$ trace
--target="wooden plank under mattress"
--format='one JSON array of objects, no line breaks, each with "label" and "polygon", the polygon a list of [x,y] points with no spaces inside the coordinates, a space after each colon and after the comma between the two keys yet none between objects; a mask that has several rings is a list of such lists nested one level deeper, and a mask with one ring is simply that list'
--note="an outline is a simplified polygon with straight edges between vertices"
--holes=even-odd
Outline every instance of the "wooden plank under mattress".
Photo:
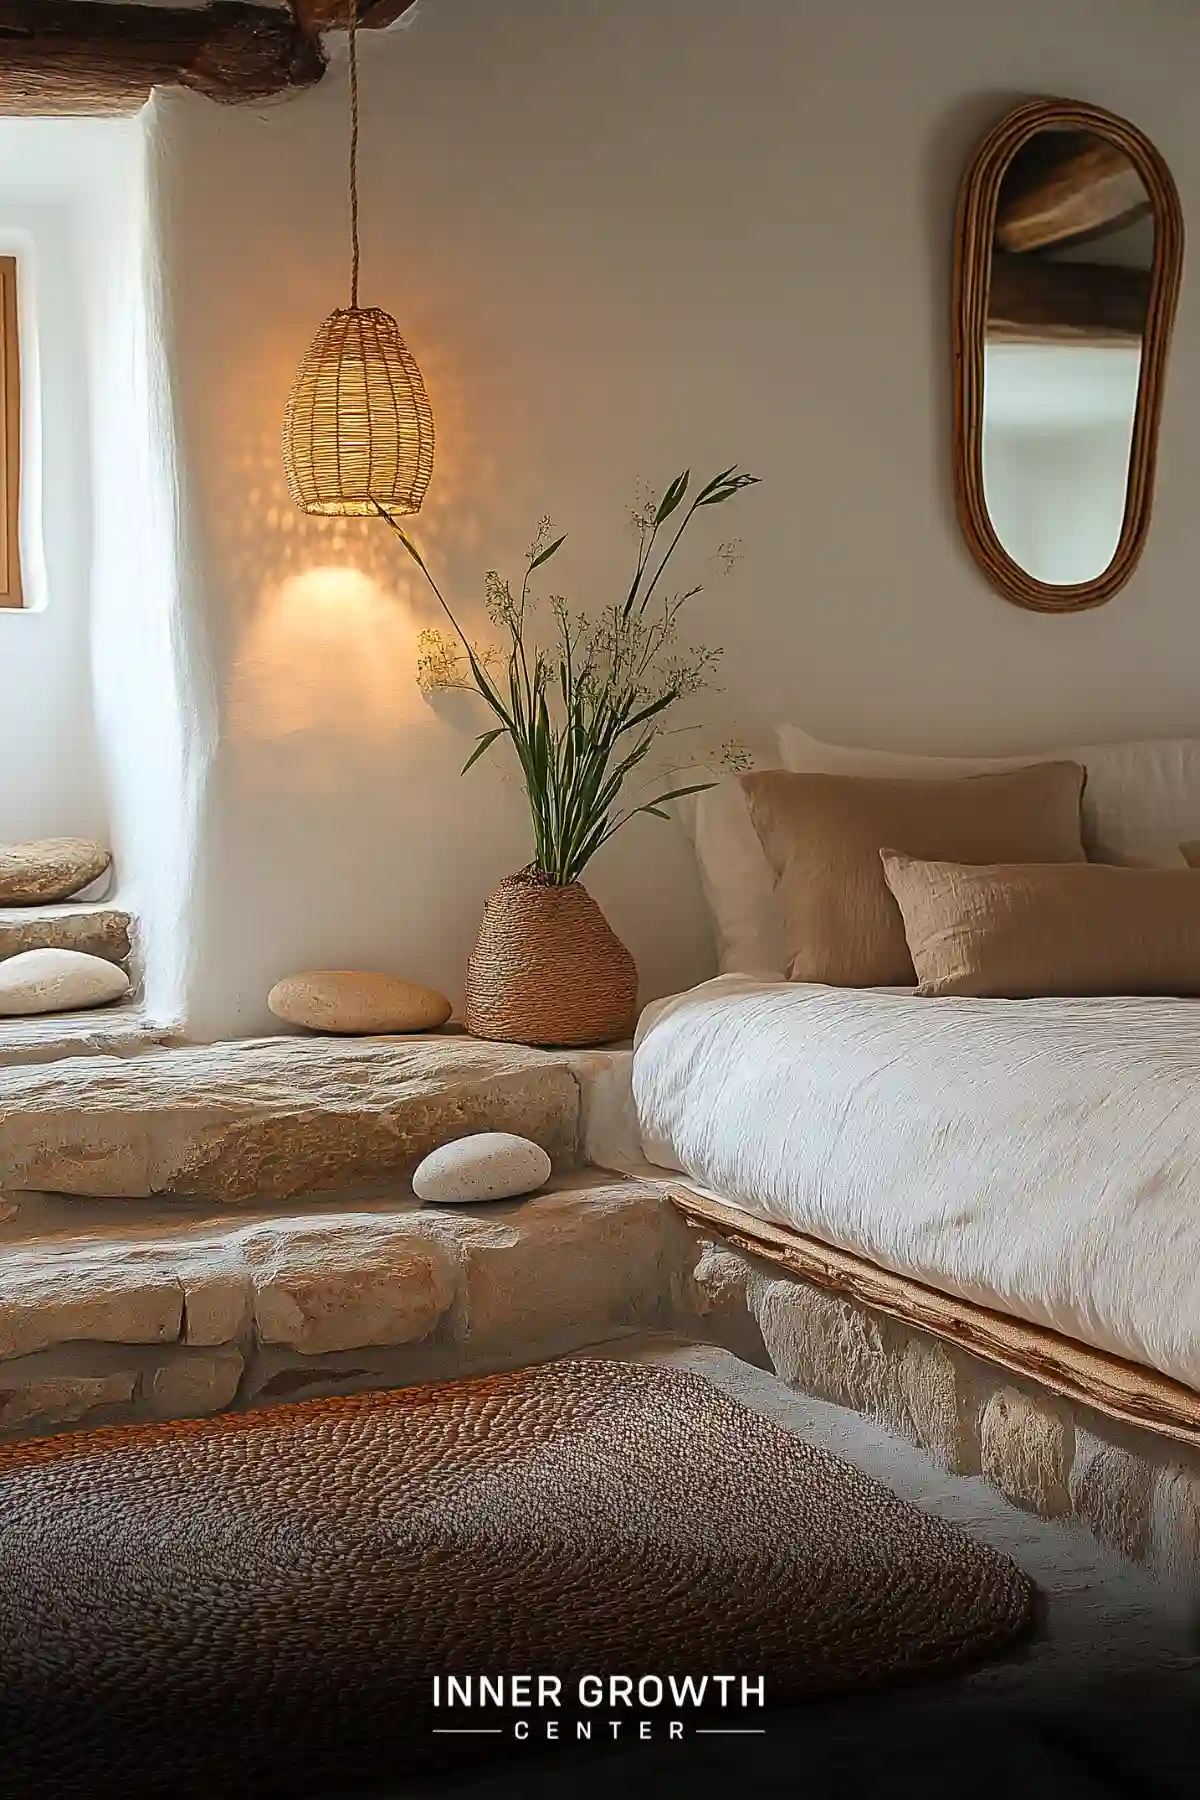
[{"label": "wooden plank under mattress", "polygon": [[1127,1423],[1200,1447],[1200,1393],[1155,1371],[1083,1345],[1051,1330],[946,1294],[786,1226],[762,1219],[731,1203],[696,1192],[679,1182],[667,1189],[673,1203],[691,1223],[735,1247],[773,1263],[788,1274],[848,1296],[874,1310],[929,1333],[1064,1396]]}]

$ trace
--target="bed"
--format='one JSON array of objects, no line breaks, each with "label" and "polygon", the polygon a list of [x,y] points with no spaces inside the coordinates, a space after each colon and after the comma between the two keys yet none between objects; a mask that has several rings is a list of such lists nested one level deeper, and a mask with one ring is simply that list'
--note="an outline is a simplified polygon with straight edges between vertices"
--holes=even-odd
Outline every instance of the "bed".
[{"label": "bed", "polygon": [[810,1279],[839,1288],[1110,1412],[1200,1443],[1200,1010],[1195,1001],[1139,998],[923,1001],[896,989],[844,989],[726,975],[646,1009],[632,1060],[634,1097],[645,1156],[677,1177],[671,1192],[694,1221]]}]

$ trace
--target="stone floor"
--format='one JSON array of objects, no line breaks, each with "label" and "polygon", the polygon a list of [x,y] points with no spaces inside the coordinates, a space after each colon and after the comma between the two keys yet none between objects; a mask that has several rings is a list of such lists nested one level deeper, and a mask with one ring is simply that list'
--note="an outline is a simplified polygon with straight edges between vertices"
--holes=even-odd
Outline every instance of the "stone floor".
[{"label": "stone floor", "polygon": [[[1038,1584],[1042,1601],[1037,1631],[1028,1643],[967,1673],[908,1689],[800,1708],[771,1716],[766,1737],[624,1747],[581,1761],[572,1751],[525,1748],[488,1772],[372,1790],[378,1800],[490,1800],[661,1795],[692,1797],[744,1787],[820,1800],[880,1793],[921,1795],[924,1800],[996,1800],[1052,1794],[1056,1800],[1182,1800],[1196,1791],[1196,1759],[1200,1752],[1197,1617],[1193,1604],[1106,1551],[1081,1527],[1041,1520],[1012,1506],[984,1480],[950,1475],[898,1436],[832,1404],[799,1396],[778,1379],[719,1350],[652,1338],[595,1352],[679,1365],[704,1375],[748,1406],[859,1467],[910,1501],[956,1523],[1015,1559]],[[345,1793],[319,1800],[352,1800]]]}]

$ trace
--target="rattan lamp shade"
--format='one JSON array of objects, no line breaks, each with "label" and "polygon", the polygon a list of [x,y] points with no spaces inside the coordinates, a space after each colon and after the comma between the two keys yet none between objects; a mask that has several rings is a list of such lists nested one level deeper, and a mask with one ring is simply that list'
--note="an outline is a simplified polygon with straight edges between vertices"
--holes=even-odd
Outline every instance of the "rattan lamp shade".
[{"label": "rattan lamp shade", "polygon": [[418,512],[433,472],[434,421],[421,373],[393,318],[382,309],[351,307],[332,312],[317,332],[293,383],[285,414],[283,453],[286,477],[295,503],[308,514],[352,516],[374,515],[378,507],[399,515]]}]

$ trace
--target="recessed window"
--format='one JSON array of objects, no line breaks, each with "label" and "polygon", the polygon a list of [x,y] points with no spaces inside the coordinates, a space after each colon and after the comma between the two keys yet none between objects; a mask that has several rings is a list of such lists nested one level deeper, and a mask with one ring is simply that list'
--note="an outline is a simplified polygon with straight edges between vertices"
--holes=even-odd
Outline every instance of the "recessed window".
[{"label": "recessed window", "polygon": [[0,607],[18,608],[23,604],[20,567],[20,455],[21,431],[20,382],[16,257],[0,257]]}]

